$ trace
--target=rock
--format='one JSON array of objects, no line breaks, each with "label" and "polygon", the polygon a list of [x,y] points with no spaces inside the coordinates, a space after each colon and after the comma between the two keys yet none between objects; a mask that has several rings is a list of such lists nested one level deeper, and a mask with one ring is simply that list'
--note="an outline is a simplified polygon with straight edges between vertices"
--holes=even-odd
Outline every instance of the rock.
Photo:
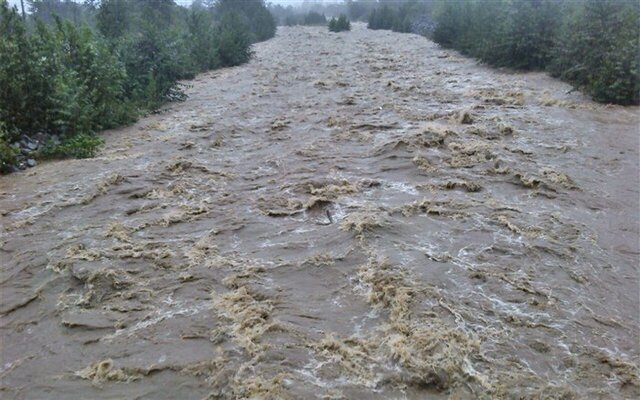
[{"label": "rock", "polygon": [[37,132],[33,137],[33,139],[37,142],[41,144],[47,142],[50,136],[43,132]]},{"label": "rock", "polygon": [[36,142],[31,141],[26,143],[26,148],[33,151],[37,150],[38,146],[38,143]]},{"label": "rock", "polygon": [[28,167],[35,167],[37,164],[37,162],[33,159],[27,159],[26,163]]}]

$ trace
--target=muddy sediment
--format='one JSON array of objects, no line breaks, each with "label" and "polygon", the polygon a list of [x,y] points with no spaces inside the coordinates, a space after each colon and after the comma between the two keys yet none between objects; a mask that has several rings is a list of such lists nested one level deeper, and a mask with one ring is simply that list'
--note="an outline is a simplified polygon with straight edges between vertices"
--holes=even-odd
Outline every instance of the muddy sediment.
[{"label": "muddy sediment", "polygon": [[280,28],[276,39],[255,45],[255,60],[244,66],[205,73],[192,82],[187,102],[174,104],[128,128],[105,132],[106,145],[96,159],[50,162],[0,179],[1,237],[1,397],[19,399],[206,398],[324,399],[421,398],[633,398],[640,395],[639,360],[639,118],[637,108],[598,105],[574,92],[564,84],[538,73],[519,74],[488,69],[415,35],[368,30],[356,23],[351,33],[332,34],[319,27]]}]

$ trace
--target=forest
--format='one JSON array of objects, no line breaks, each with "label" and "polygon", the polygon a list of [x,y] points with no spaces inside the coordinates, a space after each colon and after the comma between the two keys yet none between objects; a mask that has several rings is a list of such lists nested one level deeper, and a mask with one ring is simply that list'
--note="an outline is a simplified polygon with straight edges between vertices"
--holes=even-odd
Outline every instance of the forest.
[{"label": "forest", "polygon": [[107,0],[80,3],[56,0],[26,0],[29,13],[24,15],[16,8],[10,8],[6,0],[0,0],[0,166],[5,173],[15,169],[16,157],[21,156],[33,164],[37,158],[62,157],[91,157],[102,141],[94,132],[128,124],[168,101],[181,99],[183,95],[179,81],[191,78],[201,71],[242,64],[251,58],[251,44],[271,38],[276,33],[275,21],[261,0],[242,1],[224,0],[196,2],[188,8],[180,6],[171,0]]},{"label": "forest", "polygon": [[367,21],[369,29],[384,29],[425,35],[444,47],[453,49],[493,66],[524,70],[541,70],[568,82],[600,102],[626,105],[640,103],[640,3],[628,0],[593,0],[575,1],[553,0],[497,0],[493,1],[471,0],[450,1],[434,0],[383,3],[369,12]]}]

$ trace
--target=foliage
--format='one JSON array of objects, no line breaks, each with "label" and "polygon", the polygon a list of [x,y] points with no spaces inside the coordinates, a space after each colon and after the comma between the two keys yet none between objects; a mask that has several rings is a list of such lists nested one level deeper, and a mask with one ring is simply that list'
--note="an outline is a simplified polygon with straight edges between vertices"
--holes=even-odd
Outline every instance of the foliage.
[{"label": "foliage", "polygon": [[350,21],[348,19],[346,15],[342,14],[337,18],[339,19],[333,18],[331,19],[328,25],[329,30],[332,32],[350,31],[351,27]]},{"label": "foliage", "polygon": [[221,17],[217,30],[215,46],[217,49],[219,59],[222,65],[229,66],[238,65],[248,61],[251,56],[250,45],[251,44],[249,35],[247,33],[247,28],[243,25],[243,21],[239,15],[233,12],[228,12]]},{"label": "foliage", "polygon": [[346,0],[347,12],[349,18],[354,21],[365,20],[370,13],[376,6],[376,2],[361,0]]},{"label": "foliage", "polygon": [[552,75],[560,77],[591,94],[595,100],[623,104],[640,104],[640,4],[631,1],[587,0],[571,12],[562,27],[548,68]]},{"label": "foliage", "polygon": [[244,0],[240,1],[234,0],[217,0],[215,11],[219,16],[223,16],[229,13],[235,13],[242,22],[243,26],[250,30],[250,42],[258,42],[266,40],[273,37],[276,31],[276,24],[274,18],[266,7],[263,0]]},{"label": "foliage", "polygon": [[100,5],[99,11],[96,16],[96,22],[98,30],[106,37],[111,39],[118,38],[129,32],[132,24],[131,12],[133,11],[131,6],[129,0],[103,0]]},{"label": "foliage", "polygon": [[278,25],[292,26],[297,25],[326,25],[327,21],[327,16],[334,16],[347,12],[347,7],[345,3],[333,2],[306,1],[293,7],[291,4],[285,6],[271,2],[268,3],[268,9],[272,14]]},{"label": "foliage", "polygon": [[75,132],[88,132],[112,127],[129,121],[131,116],[124,104],[122,85],[126,74],[124,67],[102,42],[98,40],[89,28],[76,26],[69,22],[56,19],[54,25],[48,26],[38,22],[33,34],[29,34],[21,19],[4,5],[0,5],[0,17],[2,34],[0,38],[0,58],[8,61],[0,63],[0,118],[11,132],[56,132],[65,135],[71,135]]},{"label": "foliage", "polygon": [[25,0],[30,16],[34,20],[38,20],[47,23],[54,23],[56,17],[71,21],[75,24],[87,23],[93,26],[96,8],[95,6],[96,0],[86,0],[82,2],[66,0]]},{"label": "foliage", "polygon": [[306,14],[298,13],[292,13],[285,16],[282,23],[286,26],[307,25],[307,26],[322,25],[327,25],[327,20],[325,15],[315,11],[311,11]]},{"label": "foliage", "polygon": [[81,158],[89,158],[94,157],[98,149],[104,142],[101,138],[92,134],[82,133],[70,138],[61,144],[57,145],[51,143],[43,150],[42,155],[45,158],[62,158],[66,157]]},{"label": "foliage", "polygon": [[327,20],[325,15],[314,11],[310,11],[309,13],[304,16],[303,24],[306,25],[323,25],[327,24]]},{"label": "foliage", "polygon": [[381,29],[388,30],[392,28],[397,17],[395,11],[390,7],[386,5],[378,9],[374,9],[369,15],[367,28],[375,30]]},{"label": "foliage", "polygon": [[383,5],[374,9],[369,13],[368,20],[368,28],[376,30],[379,29],[392,30],[396,32],[402,32],[406,33],[413,32],[413,26],[414,20],[420,17],[431,14],[431,1],[423,1],[411,0],[413,1],[381,3]]},{"label": "foliage", "polygon": [[639,104],[640,88],[639,64],[640,60],[640,4],[629,0],[587,0],[580,2],[553,0],[498,0],[489,2],[478,0],[462,0],[458,1],[440,1],[434,15],[436,25],[432,38],[441,45],[455,49],[493,65],[523,69],[548,70],[552,75],[560,77],[589,94],[597,101],[625,104]]},{"label": "foliage", "polygon": [[140,112],[155,109],[165,102],[185,97],[178,81],[194,77],[197,72],[247,62],[251,56],[250,46],[253,42],[267,39],[275,35],[275,23],[263,0],[208,0],[198,2],[189,9],[179,6],[172,0],[103,0],[99,2],[91,0],[80,3],[63,0],[29,0],[31,15],[25,20],[4,0],[0,0],[0,114],[0,160],[3,164],[15,159],[12,144],[23,134],[59,135],[63,143],[48,148],[44,155],[51,157],[71,156],[84,157],[93,155],[100,142],[94,132],[132,122]]},{"label": "foliage", "polygon": [[54,91],[53,82],[46,78],[52,62],[41,57],[42,52],[39,48],[34,36],[29,35],[25,25],[17,13],[9,9],[6,3],[0,2],[0,61],[0,116],[0,120],[5,123],[4,136],[10,141],[14,141],[19,135],[19,131],[34,131],[48,125],[50,118],[48,113],[53,107],[51,95]]},{"label": "foliage", "polygon": [[5,129],[4,125],[0,120],[0,173],[4,173],[9,172],[10,166],[16,163],[16,157],[20,151],[18,149],[11,145],[9,133]]}]

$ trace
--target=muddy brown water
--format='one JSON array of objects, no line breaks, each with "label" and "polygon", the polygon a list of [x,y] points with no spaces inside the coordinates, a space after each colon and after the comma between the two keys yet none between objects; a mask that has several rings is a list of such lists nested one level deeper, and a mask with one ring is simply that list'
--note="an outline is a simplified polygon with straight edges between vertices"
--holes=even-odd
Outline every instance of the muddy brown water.
[{"label": "muddy brown water", "polygon": [[514,73],[489,69],[418,36],[368,30],[357,24],[351,33],[330,34],[323,28],[280,28],[275,39],[255,45],[255,57],[249,65],[207,73],[190,82],[189,99],[124,129],[105,132],[106,145],[96,159],[48,162],[26,172],[1,177],[1,397],[8,399],[115,399],[291,398],[360,399],[391,398],[636,398],[639,394],[639,117],[637,108],[598,105],[574,92],[567,85],[538,73]]}]

